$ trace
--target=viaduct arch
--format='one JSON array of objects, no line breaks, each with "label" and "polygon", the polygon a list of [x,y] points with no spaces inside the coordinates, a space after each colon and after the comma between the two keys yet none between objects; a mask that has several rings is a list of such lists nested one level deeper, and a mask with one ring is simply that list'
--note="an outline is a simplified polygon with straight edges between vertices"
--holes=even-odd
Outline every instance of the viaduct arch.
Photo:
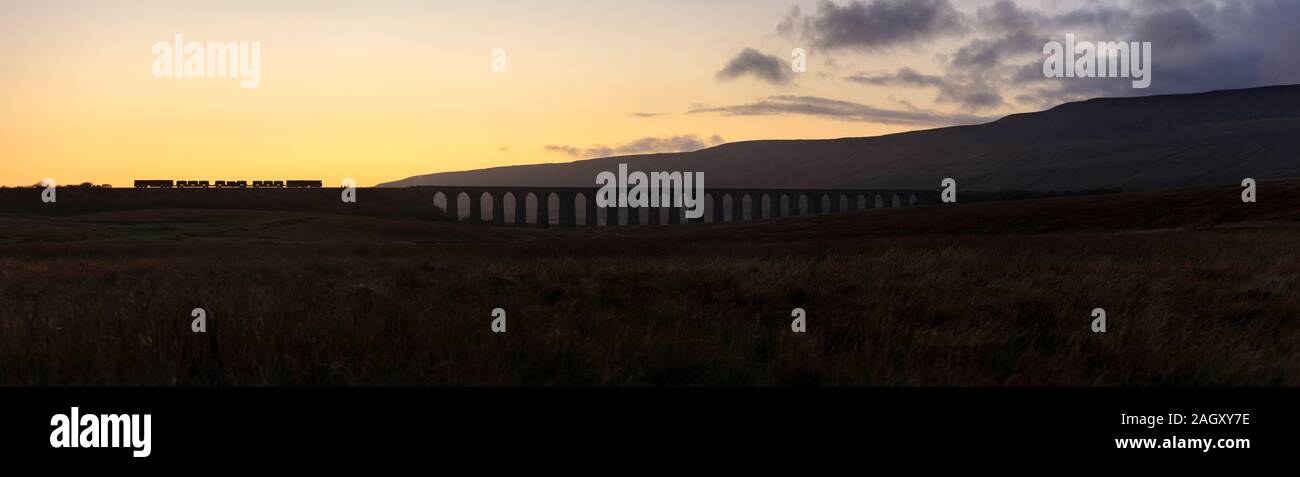
[{"label": "viaduct arch", "polygon": [[[417,186],[428,191],[435,205],[446,210],[452,221],[516,226],[559,227],[638,225],[643,222],[640,208],[599,208],[595,202],[597,187],[430,186]],[[649,209],[644,215],[644,223],[652,225],[752,220],[846,212],[875,208],[895,208],[939,202],[939,192],[932,190],[785,189],[715,188],[706,190],[702,206],[705,215],[697,219],[686,219],[683,207],[661,207]]]}]

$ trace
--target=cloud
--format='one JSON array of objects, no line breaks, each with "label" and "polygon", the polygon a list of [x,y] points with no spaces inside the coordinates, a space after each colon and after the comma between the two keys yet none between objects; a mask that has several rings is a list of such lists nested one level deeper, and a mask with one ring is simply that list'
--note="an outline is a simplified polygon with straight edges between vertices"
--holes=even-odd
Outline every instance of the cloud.
[{"label": "cloud", "polygon": [[[955,9],[949,0],[873,0],[866,2],[854,0],[842,6],[824,0],[819,4],[817,13],[803,22],[804,34],[818,47],[828,51],[841,50],[873,51],[898,46],[915,44],[941,36],[959,33],[964,30],[964,15]],[[784,19],[777,31],[788,30],[799,12],[795,11]]]},{"label": "cloud", "polygon": [[1271,85],[1300,83],[1300,56],[1288,53],[1285,46],[1300,43],[1300,2],[1292,0],[1223,0],[1215,2],[1166,0],[1158,2],[1134,2],[1134,11],[1126,13],[1107,8],[1082,9],[1049,18],[1045,33],[1060,37],[1071,27],[1085,28],[1080,34],[1091,33],[1091,40],[1152,42],[1152,86],[1144,90],[1133,89],[1126,79],[1045,79],[1041,73],[1041,57],[1018,64],[1013,76],[1014,86],[1028,89],[1017,97],[1021,103],[1048,107],[1062,102],[1101,96],[1125,96],[1195,92]]},{"label": "cloud", "polygon": [[[1041,107],[1100,96],[1127,96],[1195,92],[1279,84],[1300,84],[1300,58],[1288,46],[1300,43],[1300,0],[1107,0],[1095,2],[1037,2],[1002,0],[979,6],[964,13],[956,11],[949,0],[854,0],[837,4],[824,1],[810,18],[793,9],[781,19],[777,32],[790,35],[796,26],[824,53],[821,57],[833,62],[834,56],[881,50],[899,46],[917,46],[932,39],[952,35],[962,40],[944,50],[926,50],[941,62],[940,72],[921,73],[909,66],[892,73],[838,76],[867,86],[934,88],[936,104],[951,104],[965,112],[976,112],[1008,106],[1004,98]],[[1042,46],[1048,41],[1063,41],[1068,32],[1083,41],[1134,41],[1153,43],[1152,87],[1133,90],[1130,78],[1044,78]]]},{"label": "cloud", "polygon": [[895,74],[869,75],[859,74],[845,77],[846,80],[865,84],[879,86],[943,86],[947,83],[944,78],[939,76],[921,74],[909,67],[903,67]]},{"label": "cloud", "polygon": [[1215,34],[1189,11],[1182,8],[1173,10],[1155,13],[1142,18],[1135,28],[1135,37],[1161,45],[1162,49],[1170,51],[1202,48],[1214,42]]},{"label": "cloud", "polygon": [[909,67],[903,67],[897,73],[871,75],[861,74],[846,76],[845,80],[873,86],[891,87],[895,86],[914,87],[935,87],[939,92],[936,101],[942,103],[957,103],[966,111],[977,111],[995,108],[1005,104],[1001,94],[977,74],[959,74],[951,70],[945,75],[928,75],[917,72]]},{"label": "cloud", "polygon": [[737,116],[776,115],[805,115],[840,120],[905,125],[922,125],[926,126],[941,125],[972,124],[986,122],[992,118],[963,114],[946,114],[918,109],[900,110],[884,109],[858,103],[811,96],[786,96],[769,97],[752,103],[727,106],[699,106],[689,111],[688,114],[712,113]]},{"label": "cloud", "polygon": [[773,55],[767,55],[751,48],[746,48],[730,60],[726,66],[716,74],[716,78],[721,81],[729,81],[744,76],[752,76],[763,81],[773,84],[787,84],[792,81],[793,75],[789,65],[782,59]]},{"label": "cloud", "polygon": [[[984,31],[994,31],[995,40],[977,38],[947,57],[947,65],[943,75],[923,74],[906,66],[892,74],[859,74],[845,77],[846,80],[874,86],[932,87],[939,89],[935,102],[956,104],[964,111],[978,111],[996,108],[1006,105],[998,88],[1001,79],[995,73],[1004,59],[1002,51],[1034,43],[1037,39],[1023,32],[1039,23],[1040,18],[1008,1],[977,9],[974,24]],[[963,34],[970,30],[971,19],[955,9],[949,0],[900,1],[896,0],[874,0],[869,3],[854,1],[842,6],[827,2],[820,4],[817,16],[805,20],[805,33],[813,38],[816,45],[832,51],[845,49],[870,51],[901,45],[914,45],[936,37]],[[792,12],[781,24],[789,24],[797,12]]]},{"label": "cloud", "polygon": [[985,7],[979,8],[976,13],[976,18],[979,26],[986,30],[1001,32],[1017,32],[1031,30],[1037,28],[1045,19],[1044,15],[1022,9],[1012,1],[1004,0]]},{"label": "cloud", "polygon": [[694,151],[718,145],[726,141],[720,136],[715,134],[703,139],[695,134],[687,134],[664,137],[645,137],[628,142],[611,146],[603,145],[595,145],[583,148],[565,145],[545,145],[543,150],[579,158],[590,158],[637,154]]},{"label": "cloud", "polygon": [[802,13],[800,7],[796,5],[791,7],[787,14],[777,26],[777,32],[779,36],[790,39],[794,38],[798,28]]},{"label": "cloud", "polygon": [[1076,9],[1049,19],[1052,26],[1061,29],[1084,28],[1111,33],[1121,31],[1127,28],[1127,24],[1132,20],[1134,13],[1127,9],[1104,5],[1096,5],[1087,7]]},{"label": "cloud", "polygon": [[578,157],[583,155],[583,150],[576,147],[564,145],[547,145],[543,147],[545,151],[558,153],[570,156]]},{"label": "cloud", "polygon": [[652,112],[633,112],[628,115],[633,117],[646,118],[655,117],[664,115],[664,113]]}]

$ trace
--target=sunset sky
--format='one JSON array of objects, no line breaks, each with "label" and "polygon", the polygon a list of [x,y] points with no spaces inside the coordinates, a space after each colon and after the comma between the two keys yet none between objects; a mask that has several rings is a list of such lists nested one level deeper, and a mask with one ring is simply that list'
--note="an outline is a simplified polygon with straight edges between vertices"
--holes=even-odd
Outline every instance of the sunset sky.
[{"label": "sunset sky", "polygon": [[[349,176],[364,186],[420,174],[516,164],[569,161],[596,155],[681,150],[750,139],[863,136],[973,122],[1092,96],[1150,94],[1300,82],[1296,56],[1296,0],[1150,2],[881,0],[859,1],[722,0],[488,1],[129,1],[53,1],[5,3],[0,23],[6,39],[0,47],[0,185],[29,185],[49,176],[61,184],[89,181],[127,187],[133,179],[321,179],[332,185]],[[1148,91],[1132,91],[1125,81],[1048,81],[1035,73],[1044,40],[1061,39],[1068,32],[1100,39],[1156,42],[1155,81]],[[179,33],[191,41],[261,42],[261,86],[243,90],[238,80],[154,78],[152,46]],[[793,73],[788,66],[794,47],[808,51],[807,72]],[[507,71],[495,74],[490,69],[494,47],[506,50]]]}]

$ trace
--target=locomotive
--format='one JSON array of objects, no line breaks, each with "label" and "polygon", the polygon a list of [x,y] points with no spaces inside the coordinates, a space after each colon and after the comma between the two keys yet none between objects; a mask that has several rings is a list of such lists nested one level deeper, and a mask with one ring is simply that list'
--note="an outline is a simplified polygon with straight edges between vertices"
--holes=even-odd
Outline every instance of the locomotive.
[{"label": "locomotive", "polygon": [[221,180],[212,182],[204,180],[134,180],[134,188],[321,188],[324,184],[319,180],[261,180],[249,182],[244,180]]}]

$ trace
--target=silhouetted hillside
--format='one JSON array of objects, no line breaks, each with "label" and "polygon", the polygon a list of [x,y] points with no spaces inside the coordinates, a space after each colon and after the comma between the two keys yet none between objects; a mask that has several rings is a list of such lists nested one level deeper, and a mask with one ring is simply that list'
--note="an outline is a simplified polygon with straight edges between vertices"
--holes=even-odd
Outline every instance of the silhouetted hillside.
[{"label": "silhouetted hillside", "polygon": [[448,185],[509,185],[568,186],[591,185],[598,171],[613,170],[622,162],[643,170],[703,171],[709,187],[831,187],[935,188],[943,177],[956,177],[962,189],[1051,191],[1114,188],[1134,190],[1235,183],[1244,177],[1266,178],[1300,176],[1300,133],[1300,86],[1292,85],[1178,95],[1097,99],[1061,105],[1045,111],[1011,115],[987,124],[944,128],[874,137],[825,140],[769,140],[732,143],[693,152],[612,157],[553,164],[517,166],[417,176],[379,186]]}]

